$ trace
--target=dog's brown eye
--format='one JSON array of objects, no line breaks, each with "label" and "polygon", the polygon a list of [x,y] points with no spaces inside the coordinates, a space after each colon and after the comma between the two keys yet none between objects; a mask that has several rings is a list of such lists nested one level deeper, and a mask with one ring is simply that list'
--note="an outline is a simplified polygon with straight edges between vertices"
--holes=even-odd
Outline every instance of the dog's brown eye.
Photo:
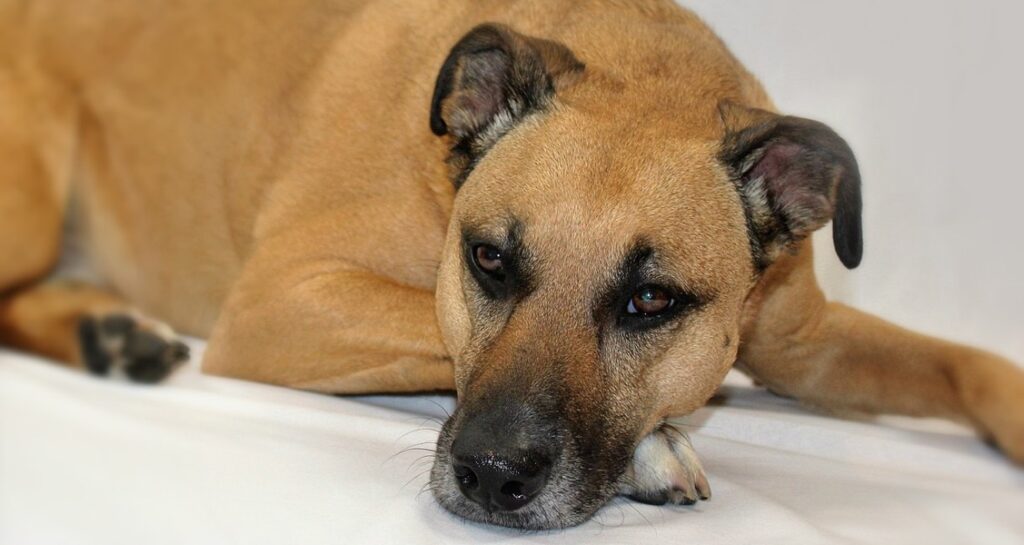
[{"label": "dog's brown eye", "polygon": [[643,286],[635,292],[627,305],[626,312],[631,315],[656,315],[670,308],[674,305],[675,301],[671,295],[665,290],[656,286]]},{"label": "dog's brown eye", "polygon": [[474,257],[479,268],[483,271],[493,275],[501,275],[503,272],[502,252],[497,248],[486,244],[482,244],[475,247],[473,250]]}]

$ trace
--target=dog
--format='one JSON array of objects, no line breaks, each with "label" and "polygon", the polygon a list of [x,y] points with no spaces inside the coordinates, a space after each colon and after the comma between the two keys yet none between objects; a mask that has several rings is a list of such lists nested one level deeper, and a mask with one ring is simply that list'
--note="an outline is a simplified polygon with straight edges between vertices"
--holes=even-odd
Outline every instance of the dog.
[{"label": "dog", "polygon": [[[772,391],[827,410],[947,417],[967,422],[1019,464],[1024,462],[1024,372],[994,354],[922,336],[825,299],[814,276],[809,235],[831,222],[836,255],[850,269],[862,260],[860,176],[851,148],[822,123],[778,113],[762,87],[695,15],[667,0],[352,0],[128,2],[33,0],[0,4],[0,256],[0,341],[102,375],[119,373],[139,382],[158,382],[189,356],[174,331],[209,338],[204,372],[336,395],[456,390],[459,404],[441,430],[429,485],[443,508],[471,520],[532,530],[580,524],[617,493],[652,503],[692,503],[711,494],[707,480],[686,435],[665,421],[702,407],[734,365]],[[63,247],[79,248],[88,257],[90,279],[54,276]]]}]

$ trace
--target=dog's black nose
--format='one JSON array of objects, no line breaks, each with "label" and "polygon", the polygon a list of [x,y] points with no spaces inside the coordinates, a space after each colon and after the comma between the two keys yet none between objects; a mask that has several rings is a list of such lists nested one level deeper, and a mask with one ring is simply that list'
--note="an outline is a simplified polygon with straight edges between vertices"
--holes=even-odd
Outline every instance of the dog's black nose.
[{"label": "dog's black nose", "polygon": [[526,505],[538,495],[546,484],[551,464],[546,458],[536,453],[528,453],[517,455],[501,455],[494,452],[456,454],[454,458],[453,470],[461,492],[468,498],[480,505],[489,512],[514,511]]},{"label": "dog's black nose", "polygon": [[[449,449],[452,470],[462,495],[491,513],[515,511],[524,507],[539,496],[547,483],[561,449],[561,436],[557,412],[535,400],[531,403],[524,401],[530,397],[513,386],[498,394],[483,390],[477,392],[477,397],[468,396],[462,401],[457,429]],[[485,396],[478,392],[489,392]]]}]

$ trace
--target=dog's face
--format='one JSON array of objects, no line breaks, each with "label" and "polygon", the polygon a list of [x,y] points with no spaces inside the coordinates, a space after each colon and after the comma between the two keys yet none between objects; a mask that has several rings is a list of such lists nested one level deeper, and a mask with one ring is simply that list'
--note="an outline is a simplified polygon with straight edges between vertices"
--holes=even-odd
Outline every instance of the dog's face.
[{"label": "dog's face", "polygon": [[[619,490],[621,478],[639,440],[667,416],[687,413],[701,406],[713,393],[736,357],[743,302],[763,266],[777,253],[832,217],[841,179],[789,195],[779,191],[780,173],[803,175],[827,160],[805,153],[806,138],[790,135],[778,146],[769,139],[789,126],[767,113],[714,107],[708,121],[669,133],[663,123],[643,124],[580,94],[555,98],[557,88],[580,77],[583,66],[559,44],[527,38],[495,24],[474,29],[453,51],[439,78],[432,122],[435,132],[453,135],[453,175],[459,187],[438,282],[438,313],[446,343],[454,359],[459,406],[442,430],[432,475],[434,494],[447,509],[474,520],[522,528],[564,527],[584,521]],[[744,127],[722,132],[723,122]]]}]

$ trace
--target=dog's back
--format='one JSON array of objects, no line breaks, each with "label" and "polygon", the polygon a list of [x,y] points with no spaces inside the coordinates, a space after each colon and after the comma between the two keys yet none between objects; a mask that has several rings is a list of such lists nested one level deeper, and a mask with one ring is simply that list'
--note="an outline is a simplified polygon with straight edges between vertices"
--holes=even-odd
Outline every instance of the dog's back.
[{"label": "dog's back", "polygon": [[[33,114],[12,124],[46,127],[46,131],[27,144],[46,161],[47,183],[53,190],[52,215],[69,216],[96,273],[134,303],[187,332],[207,335],[223,300],[249,252],[259,216],[281,197],[268,190],[274,183],[303,176],[327,154],[340,168],[332,174],[334,187],[303,186],[286,198],[310,198],[318,208],[327,200],[381,192],[427,202],[429,211],[416,202],[409,203],[441,237],[451,196],[443,167],[444,146],[427,131],[424,110],[440,57],[472,20],[513,19],[522,27],[548,26],[574,13],[624,4],[641,21],[671,17],[688,25],[716,45],[718,40],[689,14],[669,2],[403,2],[352,0],[281,2],[275,0],[211,2],[197,0],[118,3],[41,0],[30,4],[7,3],[0,12],[0,24],[9,43],[8,78],[23,83],[4,111],[30,110]],[[52,261],[59,237],[48,231],[35,244],[46,247],[46,261]],[[421,260],[433,260],[438,248],[423,247]],[[385,238],[391,228],[375,226]],[[608,41],[609,51],[622,44]],[[341,232],[338,244],[349,243]]]},{"label": "dog's back", "polygon": [[[771,107],[762,90],[699,19],[669,0],[591,0],[451,1],[333,0],[205,2],[194,0],[111,3],[5,0],[0,7],[0,154],[7,172],[0,173],[1,254],[19,257],[0,267],[0,289],[15,293],[0,303],[0,341],[69,362],[81,360],[75,325],[81,316],[137,309],[189,334],[208,337],[246,262],[251,263],[257,240],[286,239],[285,247],[306,249],[300,259],[314,267],[337,266],[341,254],[401,285],[432,292],[454,197],[447,161],[450,143],[432,133],[428,116],[435,79],[446,52],[471,28],[486,21],[505,22],[522,31],[568,42],[590,63],[589,77],[634,109],[657,111],[661,102],[705,101],[695,107],[678,107],[679,116],[649,119],[666,130],[716,134],[705,98],[726,92],[759,107]],[[93,279],[109,290],[76,285],[74,290],[45,281],[67,243],[84,250]],[[579,96],[590,107],[617,116],[617,107],[598,95]],[[303,281],[277,271],[264,276],[277,287]],[[639,79],[656,87],[625,85]],[[314,241],[313,229],[329,233]]]}]

